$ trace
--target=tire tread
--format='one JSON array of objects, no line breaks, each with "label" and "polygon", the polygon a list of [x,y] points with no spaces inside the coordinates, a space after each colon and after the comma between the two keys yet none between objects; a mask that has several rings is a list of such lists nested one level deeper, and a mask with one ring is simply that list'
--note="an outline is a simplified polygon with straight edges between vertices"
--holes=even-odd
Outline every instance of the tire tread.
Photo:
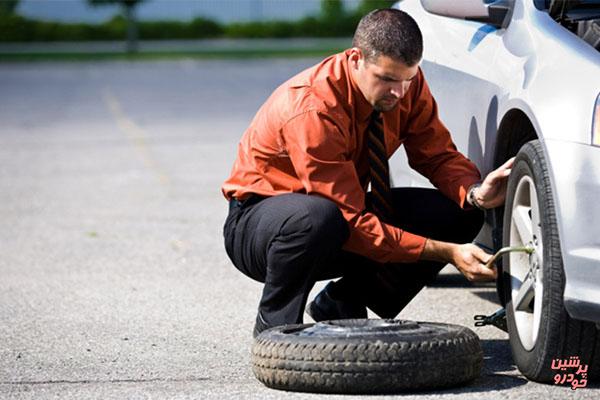
[{"label": "tire tread", "polygon": [[[278,389],[311,392],[334,393],[391,393],[400,391],[453,386],[474,380],[479,376],[483,362],[483,355],[477,335],[469,329],[456,326],[457,329],[445,334],[439,339],[419,338],[409,341],[395,341],[360,338],[336,338],[328,342],[323,336],[324,343],[313,343],[314,338],[308,339],[291,335],[282,335],[279,331],[261,334],[256,340],[251,353],[253,371],[256,377],[267,386]],[[282,351],[268,351],[269,348],[285,349]]]}]

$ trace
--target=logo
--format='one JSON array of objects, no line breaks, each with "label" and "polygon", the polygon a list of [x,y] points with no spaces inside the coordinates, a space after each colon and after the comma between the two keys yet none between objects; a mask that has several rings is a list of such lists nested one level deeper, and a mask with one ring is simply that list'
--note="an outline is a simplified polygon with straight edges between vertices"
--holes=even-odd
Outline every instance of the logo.
[{"label": "logo", "polygon": [[552,362],[551,369],[558,371],[554,376],[554,384],[558,385],[558,384],[562,385],[570,382],[572,391],[578,388],[586,387],[587,383],[587,376],[588,364],[581,364],[578,356],[571,356],[567,359],[553,359]]}]

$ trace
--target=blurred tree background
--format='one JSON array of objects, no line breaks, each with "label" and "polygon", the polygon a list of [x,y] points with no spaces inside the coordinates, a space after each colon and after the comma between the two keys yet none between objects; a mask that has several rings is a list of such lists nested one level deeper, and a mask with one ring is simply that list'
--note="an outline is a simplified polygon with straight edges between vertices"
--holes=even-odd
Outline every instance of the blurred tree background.
[{"label": "blurred tree background", "polygon": [[136,51],[138,38],[143,40],[225,38],[278,38],[301,37],[351,37],[360,18],[373,9],[390,7],[395,1],[379,0],[361,0],[356,8],[347,11],[342,0],[321,0],[319,12],[315,15],[306,16],[296,20],[264,20],[224,23],[200,16],[188,21],[162,20],[136,22],[135,13],[137,6],[145,0],[86,0],[91,4],[98,6],[110,4],[122,4],[122,13],[101,24],[79,23],[65,23],[42,21],[27,18],[14,14],[19,0],[0,0],[0,42],[119,40],[128,39],[128,50]]},{"label": "blurred tree background", "polygon": [[10,15],[14,14],[15,9],[19,2],[18,0],[1,0],[0,3],[0,15]]},{"label": "blurred tree background", "polygon": [[119,4],[122,6],[127,27],[126,30],[127,52],[132,53],[137,51],[138,30],[135,15],[135,7],[145,0],[87,0],[91,5],[96,6]]}]

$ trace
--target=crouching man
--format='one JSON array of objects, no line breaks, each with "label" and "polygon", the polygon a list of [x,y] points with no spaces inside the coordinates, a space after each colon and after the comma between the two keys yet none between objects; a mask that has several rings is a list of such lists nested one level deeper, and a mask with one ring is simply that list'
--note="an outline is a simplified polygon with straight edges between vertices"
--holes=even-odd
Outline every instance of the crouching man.
[{"label": "crouching man", "polygon": [[[494,280],[497,272],[482,265],[491,257],[471,242],[481,228],[484,208],[496,207],[504,202],[506,183],[512,160],[490,174],[482,181],[477,167],[456,149],[448,131],[438,118],[437,108],[419,64],[422,56],[422,35],[415,21],[404,12],[392,9],[372,11],[361,20],[354,35],[352,48],[328,58],[293,77],[276,89],[257,113],[241,140],[231,175],[221,188],[229,203],[229,212],[224,227],[225,248],[232,262],[242,273],[264,284],[254,328],[254,336],[269,327],[301,322],[308,295],[316,280],[340,278],[329,283],[308,307],[308,313],[316,320],[367,317],[367,307],[382,318],[394,318],[426,284],[430,283],[447,263],[451,263],[471,281]],[[436,189],[412,188],[390,188],[388,159],[402,145],[406,150],[410,166],[430,180]]]}]

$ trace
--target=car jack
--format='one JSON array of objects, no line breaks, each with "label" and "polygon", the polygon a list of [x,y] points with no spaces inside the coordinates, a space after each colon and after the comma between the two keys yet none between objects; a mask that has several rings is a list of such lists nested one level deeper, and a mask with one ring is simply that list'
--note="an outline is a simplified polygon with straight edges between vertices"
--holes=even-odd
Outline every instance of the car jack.
[{"label": "car jack", "polygon": [[474,318],[476,327],[479,327],[488,325],[492,325],[508,333],[506,317],[506,312],[505,308],[502,308],[488,316],[484,315],[475,315]]},{"label": "car jack", "polygon": [[[492,325],[508,333],[505,307],[498,310],[489,316],[483,315],[474,315],[475,327],[479,327],[488,325]],[[505,247],[496,252],[492,258],[485,264],[486,267],[491,268],[496,260],[504,254],[512,252],[523,252],[530,254],[534,252],[534,248],[529,246],[514,246],[512,247]]]}]

